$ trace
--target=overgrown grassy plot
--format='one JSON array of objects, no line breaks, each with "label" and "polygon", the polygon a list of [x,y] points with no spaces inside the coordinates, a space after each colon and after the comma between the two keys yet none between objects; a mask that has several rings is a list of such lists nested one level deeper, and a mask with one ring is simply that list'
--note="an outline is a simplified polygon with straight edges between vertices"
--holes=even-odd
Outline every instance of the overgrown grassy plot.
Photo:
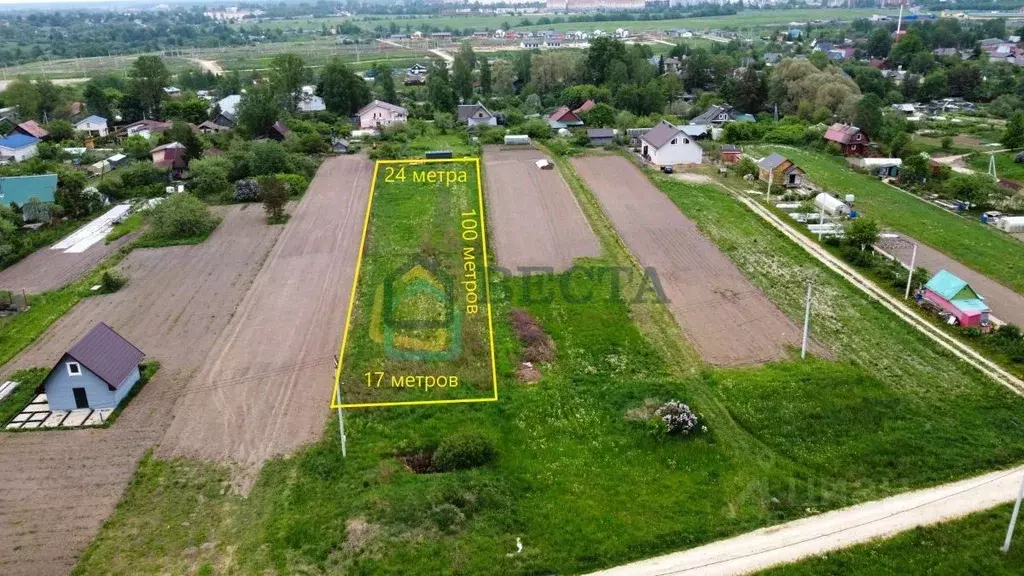
[{"label": "overgrown grassy plot", "polygon": [[[1017,462],[1024,456],[1021,414],[1024,400],[941,351],[934,344],[835,275],[732,198],[715,187],[690,185],[672,178],[653,176],[654,182],[790,317],[801,318],[807,279],[813,279],[812,336],[836,352],[840,365],[821,363],[808,365],[786,364],[722,375],[717,386],[731,412],[744,428],[774,450],[834,478],[872,483],[899,483],[907,487],[938,483]],[[875,496],[898,487],[875,486]]]},{"label": "overgrown grassy plot", "polygon": [[[490,398],[494,396],[483,247],[483,225],[475,162],[378,163],[356,294],[356,302],[348,327],[340,381],[343,405]],[[410,386],[408,377],[416,378]]]},{"label": "overgrown grassy plot", "polygon": [[1024,293],[1024,244],[999,230],[970,219],[959,217],[887,185],[868,175],[856,173],[846,167],[844,160],[790,147],[764,146],[762,152],[776,151],[788,157],[807,172],[809,178],[830,192],[841,196],[850,193],[856,194],[857,210],[940,251],[969,267],[1014,290]]},{"label": "overgrown grassy plot", "polygon": [[1024,548],[1021,544],[1019,529],[1008,555],[999,551],[1012,510],[1011,504],[938,525],[920,528],[891,538],[829,553],[827,556],[812,559],[762,572],[763,576],[804,576],[827,574],[841,574],[851,576],[872,576],[878,574],[899,574],[905,576],[959,576],[965,574],[984,574],[990,576],[1007,576],[1020,574],[1024,568]]}]

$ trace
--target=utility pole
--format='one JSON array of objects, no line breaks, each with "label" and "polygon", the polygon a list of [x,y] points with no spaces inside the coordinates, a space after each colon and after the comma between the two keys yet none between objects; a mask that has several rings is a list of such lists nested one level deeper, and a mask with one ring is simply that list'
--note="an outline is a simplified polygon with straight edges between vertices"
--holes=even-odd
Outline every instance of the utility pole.
[{"label": "utility pole", "polygon": [[1001,549],[1004,554],[1009,552],[1010,545],[1012,536],[1021,506],[1022,499],[1024,499],[1024,476],[1022,480],[1016,501],[1003,545]]},{"label": "utility pole", "polygon": [[912,256],[910,265],[909,269],[908,278],[905,296],[905,300],[909,298],[911,287],[911,283],[916,262],[917,243],[913,244]]},{"label": "utility pole", "polygon": [[802,341],[801,354],[803,360],[806,356],[806,352],[808,341],[811,303],[812,287],[813,283],[809,280],[808,282],[805,309],[805,316]]},{"label": "utility pole", "polygon": [[769,172],[769,174],[768,187],[766,197],[766,204],[767,202],[770,206],[770,193],[773,180],[773,176],[774,172],[773,170]]},{"label": "utility pole", "polygon": [[[342,449],[343,458],[347,458],[347,447],[346,436],[344,431],[343,414],[341,406],[341,400],[340,379],[336,384],[337,391],[336,400],[338,405],[339,429],[340,441]],[[334,358],[335,370],[337,373],[339,360],[337,354]]]}]

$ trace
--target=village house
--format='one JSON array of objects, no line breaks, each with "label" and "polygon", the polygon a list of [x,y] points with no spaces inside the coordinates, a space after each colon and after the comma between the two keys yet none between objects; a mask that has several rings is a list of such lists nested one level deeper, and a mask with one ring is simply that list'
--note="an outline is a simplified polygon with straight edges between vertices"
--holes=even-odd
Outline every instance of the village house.
[{"label": "village house", "polygon": [[229,127],[220,125],[212,121],[207,120],[197,126],[198,131],[203,134],[219,133],[218,132],[230,130]]},{"label": "village house", "polygon": [[594,101],[589,99],[572,111],[578,116],[593,109],[596,105]]},{"label": "village house", "polygon": [[594,146],[605,146],[613,143],[615,135],[615,130],[608,128],[589,128],[587,131],[589,145]]},{"label": "village house", "polygon": [[284,124],[280,121],[276,121],[271,126],[267,134],[267,138],[280,142],[284,140],[292,131]]},{"label": "village house", "polygon": [[187,166],[185,154],[186,147],[182,144],[177,142],[174,142],[151,149],[151,153],[153,165],[159,168],[170,169],[173,178],[180,178]]},{"label": "village house", "polygon": [[497,126],[497,118],[483,104],[479,103],[458,106],[457,115],[457,119],[459,123],[467,124],[470,128],[478,126]]},{"label": "village house", "polygon": [[96,115],[91,115],[79,121],[74,125],[76,132],[84,132],[95,137],[103,137],[109,135],[107,119]]},{"label": "village house", "polygon": [[144,119],[124,126],[124,136],[129,137],[135,135],[140,135],[150,140],[154,135],[160,134],[171,128],[172,122],[164,122],[148,119]]},{"label": "village house", "polygon": [[703,150],[697,143],[676,126],[666,121],[662,122],[640,137],[641,155],[657,166],[670,166],[678,164],[698,164],[702,162],[703,156]]},{"label": "village house", "polygon": [[393,124],[402,123],[406,122],[408,115],[408,109],[393,104],[378,100],[374,100],[359,110],[357,114],[360,128],[365,129],[374,129],[389,126]]},{"label": "village house", "polygon": [[791,161],[779,154],[774,153],[757,162],[758,171],[758,179],[765,182],[771,182],[776,185],[782,185],[789,188],[802,186],[804,171],[797,166]]},{"label": "village house", "polygon": [[742,152],[738,146],[733,144],[723,144],[719,151],[719,158],[723,163],[732,164],[739,162]]},{"label": "village house", "polygon": [[326,105],[322,97],[315,94],[316,87],[311,85],[301,86],[297,107],[299,112],[309,113],[326,111]]},{"label": "village house", "polygon": [[14,131],[40,140],[44,139],[49,135],[48,131],[41,126],[34,120],[29,120],[19,124],[15,127]]},{"label": "village house", "polygon": [[958,325],[966,327],[970,326],[979,327],[988,325],[990,309],[984,302],[984,298],[972,289],[967,282],[943,269],[938,272],[927,283],[921,292],[920,297],[946,312],[956,319]]},{"label": "village house", "polygon": [[145,356],[143,352],[123,338],[107,325],[101,322],[67,351],[51,370],[42,383],[51,411],[69,411],[81,409],[112,409],[119,405],[141,378],[140,364]]},{"label": "village house", "polygon": [[39,142],[37,138],[13,131],[11,134],[0,140],[0,161],[5,162],[18,162],[26,160],[33,157],[37,154],[37,146]]},{"label": "village house", "polygon": [[562,106],[549,115],[548,122],[549,126],[553,129],[558,129],[576,126],[581,126],[584,124],[577,114],[571,110],[566,106]]},{"label": "village house", "polygon": [[14,204],[21,207],[33,199],[46,203],[53,202],[58,183],[58,176],[54,174],[43,174],[41,175],[17,176],[0,177],[0,203],[7,206]]},{"label": "village house", "polygon": [[868,136],[862,132],[859,127],[838,123],[834,123],[829,127],[824,136],[825,140],[834,142],[839,146],[842,153],[848,156],[858,156],[866,153],[869,142]]},{"label": "village house", "polygon": [[718,127],[727,122],[739,119],[741,115],[731,106],[725,105],[712,105],[704,112],[691,120],[690,124],[695,125],[709,125]]}]

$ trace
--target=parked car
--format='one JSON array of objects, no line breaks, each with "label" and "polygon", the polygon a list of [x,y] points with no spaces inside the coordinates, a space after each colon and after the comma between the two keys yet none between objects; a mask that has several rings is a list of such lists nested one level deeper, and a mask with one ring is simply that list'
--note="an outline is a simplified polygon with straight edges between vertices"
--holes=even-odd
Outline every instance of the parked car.
[{"label": "parked car", "polygon": [[664,166],[660,169],[666,174],[671,174],[675,171],[674,170],[672,166]]}]

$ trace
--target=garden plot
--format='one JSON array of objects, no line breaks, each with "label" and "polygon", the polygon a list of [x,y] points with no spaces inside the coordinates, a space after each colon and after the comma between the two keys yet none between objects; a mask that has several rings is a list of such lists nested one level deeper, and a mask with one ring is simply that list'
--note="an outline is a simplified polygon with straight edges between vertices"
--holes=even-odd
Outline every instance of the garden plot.
[{"label": "garden plot", "polygon": [[333,380],[333,359],[344,324],[369,191],[372,163],[361,156],[339,156],[324,162],[226,330],[211,346],[212,350],[176,407],[173,420],[161,444],[157,455],[226,459],[257,465],[269,458],[289,452],[321,436]]},{"label": "garden plot", "polygon": [[128,214],[131,205],[123,204],[114,207],[96,219],[87,224],[51,247],[52,250],[74,254],[83,252],[98,242],[103,241],[113,228],[116,222]]},{"label": "garden plot", "polygon": [[535,164],[536,159],[547,159],[544,154],[532,148],[506,150],[498,146],[486,146],[484,156],[488,215],[491,220],[492,245],[498,265],[517,275],[526,267],[547,267],[559,272],[569,269],[576,258],[600,256],[600,247],[597,237],[590,228],[571,191],[557,170],[541,170]]},{"label": "garden plot", "polygon": [[[58,430],[0,435],[0,542],[0,574],[47,575],[67,573],[115,506],[136,469],[139,460],[166,432],[175,403],[230,319],[278,236],[281,227],[268,228],[260,206],[235,206],[223,211],[224,220],[204,244],[132,251],[120,265],[131,281],[117,293],[85,299],[52,325],[40,338],[4,367],[5,372],[20,367],[51,365],[98,321],[105,321],[162,365],[160,370],[130,403],[112,428],[101,430]],[[58,516],[75,518],[70,522],[53,522]]]},{"label": "garden plot", "polygon": [[717,365],[757,364],[785,358],[788,346],[800,346],[801,330],[761,293],[717,247],[702,235],[693,223],[630,162],[619,156],[594,156],[573,159],[573,165],[598,199],[619,235],[645,268],[654,268],[668,301],[668,306],[685,334],[707,362]]},{"label": "garden plot", "polygon": [[71,282],[93,269],[108,256],[134,238],[136,234],[130,234],[108,244],[102,241],[105,237],[106,233],[98,241],[80,252],[70,252],[65,250],[40,249],[0,272],[0,289],[33,294],[54,290]]}]

